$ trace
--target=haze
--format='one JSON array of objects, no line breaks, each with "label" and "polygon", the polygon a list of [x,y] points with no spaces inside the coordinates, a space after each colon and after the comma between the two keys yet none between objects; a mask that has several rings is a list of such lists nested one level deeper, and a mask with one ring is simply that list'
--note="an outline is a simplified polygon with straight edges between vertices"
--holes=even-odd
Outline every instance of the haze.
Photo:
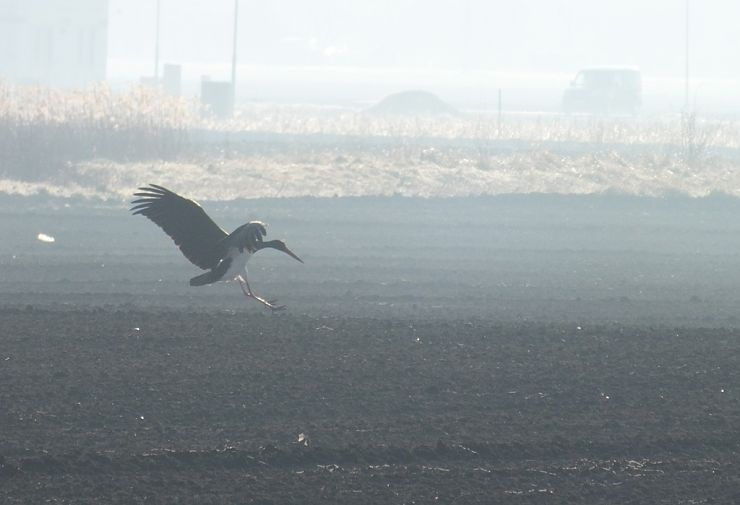
[{"label": "haze", "polygon": [[[580,67],[622,64],[640,67],[643,75],[646,109],[667,110],[683,106],[685,61],[685,2],[662,0],[647,2],[634,0],[595,2],[580,0],[503,2],[499,1],[423,1],[419,0],[362,2],[285,0],[272,2],[241,2],[239,15],[238,72],[241,99],[285,101],[371,102],[401,87],[421,87],[432,90],[463,106],[490,105],[499,86],[522,108],[551,109],[559,105],[559,96]],[[182,64],[186,89],[205,75],[224,80],[230,76],[233,12],[233,1],[161,0],[160,61]],[[714,0],[690,3],[690,59],[692,103],[707,112],[718,112],[740,105],[740,67],[734,61],[740,49],[736,20],[740,18],[740,4],[729,0]],[[154,0],[110,0],[108,77],[119,82],[153,73],[156,9]]]},{"label": "haze", "polygon": [[[465,505],[738,503],[738,430],[740,419],[740,0],[442,0],[0,0],[0,504],[41,503],[305,503],[309,504],[428,503]],[[232,64],[235,19],[238,32],[236,73]]]}]

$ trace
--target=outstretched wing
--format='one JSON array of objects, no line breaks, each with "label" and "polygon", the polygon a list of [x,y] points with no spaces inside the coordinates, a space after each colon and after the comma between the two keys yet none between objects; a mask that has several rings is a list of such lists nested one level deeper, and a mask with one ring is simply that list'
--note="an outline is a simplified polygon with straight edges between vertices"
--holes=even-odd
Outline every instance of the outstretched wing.
[{"label": "outstretched wing", "polygon": [[183,197],[159,185],[149,184],[149,186],[139,188],[140,191],[134,194],[138,199],[132,201],[132,211],[134,215],[141,214],[157,224],[165,233],[171,237],[187,259],[202,269],[210,269],[217,266],[221,258],[222,248],[220,242],[229,235],[209,217],[199,204],[192,200]]}]

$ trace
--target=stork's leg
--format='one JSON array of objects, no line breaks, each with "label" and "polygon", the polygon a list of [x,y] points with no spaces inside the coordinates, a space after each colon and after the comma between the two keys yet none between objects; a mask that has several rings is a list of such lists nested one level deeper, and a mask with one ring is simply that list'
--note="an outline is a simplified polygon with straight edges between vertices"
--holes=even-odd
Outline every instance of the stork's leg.
[{"label": "stork's leg", "polygon": [[236,279],[238,279],[242,291],[247,298],[252,298],[261,303],[266,307],[274,311],[281,310],[287,308],[283,305],[276,305],[274,300],[269,301],[262,298],[253,293],[249,284],[247,280],[246,276],[240,276]]}]

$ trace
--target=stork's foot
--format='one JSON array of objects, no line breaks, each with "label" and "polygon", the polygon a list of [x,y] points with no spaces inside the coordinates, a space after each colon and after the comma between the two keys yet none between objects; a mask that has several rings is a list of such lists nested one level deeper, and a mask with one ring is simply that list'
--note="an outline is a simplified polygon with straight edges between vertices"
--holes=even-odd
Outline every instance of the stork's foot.
[{"label": "stork's foot", "polygon": [[246,295],[250,298],[252,298],[257,301],[263,305],[267,308],[273,311],[279,311],[287,309],[285,305],[280,305],[276,304],[276,300],[266,300],[262,298],[252,294],[253,295]]},{"label": "stork's foot", "polygon": [[265,307],[271,309],[273,312],[287,309],[285,305],[277,305],[276,300],[269,300],[269,301],[258,296],[252,292],[247,282],[240,279],[240,286],[244,295],[248,298],[252,298],[264,305]]},{"label": "stork's foot", "polygon": [[267,301],[272,307],[275,310],[282,310],[286,308],[286,306],[281,304],[278,304],[276,299],[271,299]]},{"label": "stork's foot", "polygon": [[286,309],[286,305],[278,305],[275,300],[265,300],[259,297],[253,295],[253,298],[264,305],[267,309],[268,308],[274,312],[281,311]]},{"label": "stork's foot", "polygon": [[279,311],[287,309],[285,305],[278,305],[276,300],[266,300],[250,292],[246,292],[244,293],[247,298],[251,298],[257,301],[263,305],[267,308],[273,311]]}]

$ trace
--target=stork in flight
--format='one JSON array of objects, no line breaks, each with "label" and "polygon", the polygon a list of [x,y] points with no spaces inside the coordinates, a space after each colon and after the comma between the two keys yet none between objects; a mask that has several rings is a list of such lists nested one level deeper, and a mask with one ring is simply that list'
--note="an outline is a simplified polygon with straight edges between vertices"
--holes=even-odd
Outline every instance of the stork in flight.
[{"label": "stork in flight", "polygon": [[272,310],[281,310],[286,307],[259,297],[251,290],[247,278],[246,263],[254,253],[262,249],[270,248],[282,251],[302,263],[304,262],[280,240],[263,241],[263,236],[267,234],[265,224],[259,221],[251,221],[235,229],[232,233],[228,234],[210,218],[197,202],[183,197],[159,185],[150,184],[133,194],[139,199],[133,199],[131,211],[134,215],[141,214],[152,221],[171,237],[187,259],[200,268],[209,271],[190,279],[190,286],[200,286],[222,281],[238,280],[245,296],[256,300]]}]

